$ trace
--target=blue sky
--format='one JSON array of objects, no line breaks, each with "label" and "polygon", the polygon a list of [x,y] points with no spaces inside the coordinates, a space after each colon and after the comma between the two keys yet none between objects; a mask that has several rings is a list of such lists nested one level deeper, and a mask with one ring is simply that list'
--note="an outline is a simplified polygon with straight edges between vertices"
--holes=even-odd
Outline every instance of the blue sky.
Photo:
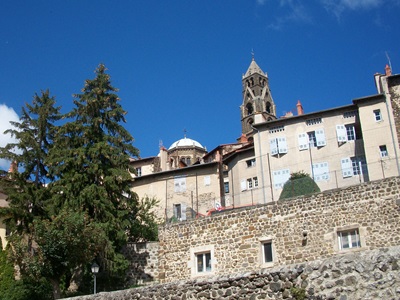
[{"label": "blue sky", "polygon": [[[376,93],[372,74],[383,71],[390,58],[394,74],[400,69],[400,37],[399,28],[400,0],[222,0],[167,0],[130,1],[92,0],[80,1],[74,0],[3,1],[0,6],[0,131],[8,127],[8,121],[16,118],[25,102],[31,102],[34,93],[49,89],[64,113],[72,108],[73,94],[80,93],[85,79],[94,77],[94,70],[100,62],[106,65],[114,86],[118,88],[122,106],[128,112],[125,125],[135,139],[134,145],[139,149],[142,157],[157,155],[160,140],[166,148],[183,136],[186,128],[188,137],[198,141],[210,150],[220,144],[234,142],[240,135],[241,76],[249,67],[252,49],[258,64],[267,74],[279,117],[296,107],[297,100],[301,100],[305,113],[350,104],[352,99]],[[0,146],[8,142],[8,138],[0,133]],[[4,170],[9,166],[0,165]]]}]

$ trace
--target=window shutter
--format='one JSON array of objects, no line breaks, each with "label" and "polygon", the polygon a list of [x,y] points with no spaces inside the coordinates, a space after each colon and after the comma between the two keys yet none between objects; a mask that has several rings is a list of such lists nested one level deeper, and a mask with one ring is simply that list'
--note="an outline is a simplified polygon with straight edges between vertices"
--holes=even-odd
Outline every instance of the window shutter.
[{"label": "window shutter", "polygon": [[271,155],[275,155],[278,154],[278,147],[277,140],[278,139],[274,138],[270,140],[270,149]]},{"label": "window shutter", "polygon": [[341,161],[342,172],[343,178],[350,177],[352,177],[353,176],[352,163],[350,158],[346,157],[347,158],[342,158]]},{"label": "window shutter", "polygon": [[329,180],[330,178],[329,170],[329,166],[327,162],[321,162],[323,163],[319,163],[313,164],[313,167],[314,179],[317,183],[317,181]]},{"label": "window shutter", "polygon": [[181,203],[181,220],[186,220],[186,205],[185,203]]},{"label": "window shutter", "polygon": [[347,136],[346,127],[343,125],[336,125],[337,141],[340,142],[346,142],[347,140]]},{"label": "window shutter", "polygon": [[288,151],[287,143],[286,141],[286,137],[279,137],[278,139],[277,137],[278,143],[278,152],[281,153],[287,153]]},{"label": "window shutter", "polygon": [[305,150],[309,148],[309,142],[307,133],[300,133],[298,136],[299,151],[304,150]]},{"label": "window shutter", "polygon": [[326,145],[326,140],[324,132],[324,129],[320,128],[322,129],[319,129],[315,130],[315,134],[317,143],[317,147],[327,146]]},{"label": "window shutter", "polygon": [[241,180],[241,191],[243,191],[247,190],[247,183],[246,179],[242,179],[244,180]]}]

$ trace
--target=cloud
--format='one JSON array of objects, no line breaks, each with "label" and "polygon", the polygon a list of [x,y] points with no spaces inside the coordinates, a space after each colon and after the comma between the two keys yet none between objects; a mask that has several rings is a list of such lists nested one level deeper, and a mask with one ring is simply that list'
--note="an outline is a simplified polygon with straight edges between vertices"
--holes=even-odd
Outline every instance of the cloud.
[{"label": "cloud", "polygon": [[[12,107],[8,107],[4,104],[0,104],[0,147],[4,147],[5,146],[9,143],[15,142],[15,139],[10,136],[12,135],[7,134],[7,135],[3,133],[8,129],[12,128],[10,121],[19,121],[19,117]],[[9,166],[10,166],[10,162],[3,159],[0,159],[0,169],[7,170],[8,170]]]},{"label": "cloud", "polygon": [[342,13],[348,10],[355,11],[372,9],[380,6],[383,2],[383,0],[321,0],[322,5],[323,5],[326,10],[332,13],[333,13],[339,20],[342,14]]},{"label": "cloud", "polygon": [[283,27],[288,23],[312,23],[312,19],[308,12],[303,3],[297,0],[280,0],[279,2],[280,8],[288,11],[283,14],[279,15],[279,14],[275,17],[275,21],[268,26],[268,27],[272,29],[279,30]]}]

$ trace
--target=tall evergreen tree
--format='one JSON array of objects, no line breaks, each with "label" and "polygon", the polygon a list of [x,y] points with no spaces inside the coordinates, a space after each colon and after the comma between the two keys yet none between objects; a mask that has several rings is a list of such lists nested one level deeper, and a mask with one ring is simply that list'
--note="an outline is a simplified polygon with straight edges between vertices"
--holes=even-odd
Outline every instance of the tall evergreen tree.
[{"label": "tall evergreen tree", "polygon": [[137,156],[138,150],[132,145],[133,139],[129,132],[120,124],[125,121],[125,112],[119,103],[119,99],[116,93],[117,89],[112,86],[104,65],[99,65],[95,72],[97,76],[92,80],[86,80],[82,93],[74,96],[75,108],[64,117],[70,121],[61,126],[56,142],[56,147],[51,151],[50,160],[52,167],[52,175],[59,179],[50,186],[56,198],[55,211],[66,208],[85,213],[102,228],[108,243],[97,256],[102,268],[110,272],[118,273],[127,267],[127,262],[120,253],[121,247],[126,244],[129,232],[134,224],[138,207],[138,199],[136,194],[131,191],[130,184],[132,179],[129,169],[129,158]]},{"label": "tall evergreen tree", "polygon": [[6,218],[5,221],[12,232],[18,233],[18,235],[30,233],[30,225],[36,216],[43,216],[46,203],[49,198],[49,192],[45,187],[45,183],[50,180],[48,166],[45,161],[48,153],[51,149],[56,130],[55,122],[60,119],[59,107],[55,107],[55,98],[50,96],[49,90],[34,95],[32,104],[26,103],[26,107],[22,107],[22,114],[19,122],[11,122],[13,128],[6,131],[5,134],[10,134],[16,139],[16,143],[11,143],[0,149],[0,158],[8,159],[13,162],[15,170],[6,177],[2,177],[2,185],[8,197],[9,208],[2,211]]}]

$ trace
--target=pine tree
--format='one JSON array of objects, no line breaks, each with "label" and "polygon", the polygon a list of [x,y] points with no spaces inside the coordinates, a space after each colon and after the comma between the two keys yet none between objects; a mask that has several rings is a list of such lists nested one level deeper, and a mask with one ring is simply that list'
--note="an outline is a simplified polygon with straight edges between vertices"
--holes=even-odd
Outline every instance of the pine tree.
[{"label": "pine tree", "polygon": [[50,186],[56,198],[55,211],[66,208],[86,213],[92,221],[98,223],[108,239],[108,243],[97,256],[102,268],[112,273],[122,272],[127,266],[127,262],[120,253],[121,247],[126,244],[128,237],[135,220],[138,207],[138,197],[130,188],[132,179],[129,169],[129,161],[131,157],[137,156],[138,150],[132,145],[133,139],[130,134],[120,123],[125,122],[125,112],[119,103],[119,99],[116,93],[117,89],[112,86],[104,65],[99,65],[95,72],[97,76],[92,80],[86,80],[82,93],[74,96],[75,108],[64,117],[70,121],[61,126],[56,142],[56,147],[51,151],[50,160],[52,167],[52,175],[59,179]]},{"label": "pine tree", "polygon": [[26,103],[26,108],[22,107],[22,115],[19,122],[10,122],[14,129],[9,129],[5,133],[10,134],[16,139],[16,143],[11,143],[0,149],[0,158],[4,158],[13,162],[15,169],[19,169],[19,173],[15,170],[7,177],[3,177],[2,184],[8,197],[9,208],[2,212],[7,215],[5,221],[13,233],[14,231],[20,235],[29,233],[29,226],[35,217],[42,217],[44,213],[46,203],[49,198],[49,192],[45,187],[45,183],[50,180],[48,166],[45,161],[48,153],[51,148],[56,129],[54,122],[60,119],[59,107],[55,107],[55,98],[51,96],[48,90],[41,93],[41,96],[35,94],[32,105]]}]

